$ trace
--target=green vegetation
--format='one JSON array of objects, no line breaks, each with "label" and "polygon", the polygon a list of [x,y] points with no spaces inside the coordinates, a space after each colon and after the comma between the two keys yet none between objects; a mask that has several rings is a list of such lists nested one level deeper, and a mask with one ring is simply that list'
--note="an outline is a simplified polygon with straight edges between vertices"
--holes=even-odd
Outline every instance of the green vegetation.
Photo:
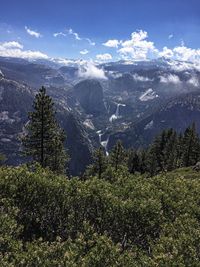
[{"label": "green vegetation", "polygon": [[66,170],[66,164],[68,157],[64,148],[65,135],[63,131],[59,126],[55,118],[54,104],[51,98],[47,95],[44,86],[39,91],[39,93],[35,96],[35,100],[33,104],[33,111],[28,114],[29,121],[25,127],[26,133],[22,140],[22,142],[24,149],[24,154],[27,156],[31,156],[33,160],[39,163],[44,168],[48,167],[53,171],[59,173],[64,173]]},{"label": "green vegetation", "polygon": [[[0,166],[0,226],[0,266],[11,267],[15,266],[58,267],[107,267],[158,267],[200,267],[200,174],[188,167],[196,164],[200,158],[200,140],[194,124],[186,129],[182,135],[171,129],[165,130],[159,135],[146,150],[126,150],[119,140],[107,157],[102,147],[94,151],[93,162],[87,169],[83,176],[69,179],[65,176],[68,157],[64,148],[65,135],[57,123],[55,117],[54,105],[51,98],[47,95],[44,86],[36,96],[33,107],[33,111],[29,113],[29,122],[26,127],[26,133],[23,139],[24,154],[30,156],[33,163],[26,166],[12,167]],[[4,159],[0,154],[0,164],[4,164]]]},{"label": "green vegetation", "polygon": [[189,168],[184,168],[149,178],[145,175],[131,174],[125,167],[121,167],[116,171],[110,167],[99,180],[98,175],[84,180],[77,178],[68,179],[64,176],[56,176],[53,172],[37,167],[33,173],[26,166],[17,168],[1,167],[0,174],[1,215],[0,220],[1,228],[0,249],[0,266],[83,266],[87,267],[102,266],[119,266],[123,267],[136,266],[162,266],[166,267],[173,266],[199,266],[200,258],[200,176],[198,172],[193,171]]}]

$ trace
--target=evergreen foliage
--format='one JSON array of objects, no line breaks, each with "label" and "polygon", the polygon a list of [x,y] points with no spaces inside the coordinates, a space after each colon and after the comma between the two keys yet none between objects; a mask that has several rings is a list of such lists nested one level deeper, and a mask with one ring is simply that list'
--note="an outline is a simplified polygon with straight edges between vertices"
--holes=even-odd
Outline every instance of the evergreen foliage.
[{"label": "evergreen foliage", "polygon": [[[131,174],[138,173],[142,174],[146,173],[150,176],[153,176],[159,173],[171,171],[177,168],[182,167],[194,166],[200,159],[200,139],[196,131],[195,124],[194,124],[185,130],[184,134],[178,133],[174,130],[172,128],[170,129],[163,130],[160,134],[156,136],[151,145],[146,149],[139,150],[131,149],[127,151],[119,140],[111,151],[107,159],[101,147],[100,151],[97,153],[91,168],[93,169],[92,175],[96,174],[100,177],[108,177],[109,172],[121,170],[124,168],[127,168]],[[103,162],[101,170],[101,174],[98,173],[98,163],[97,156],[99,152],[100,160]]]},{"label": "evergreen foliage", "polygon": [[192,126],[187,128],[184,133],[182,141],[182,165],[188,167],[186,166],[191,166],[195,164],[199,159],[200,155],[200,142],[199,137],[196,131],[195,125],[193,122]]},{"label": "evergreen foliage", "polygon": [[124,165],[126,162],[126,152],[120,140],[119,140],[113,148],[111,152],[109,157],[110,163],[114,168],[116,172],[119,169],[120,165]]},{"label": "evergreen foliage", "polygon": [[39,91],[35,98],[33,105],[33,111],[28,113],[28,117],[29,121],[25,127],[26,133],[22,140],[24,151],[25,156],[31,156],[33,160],[39,163],[43,168],[47,167],[56,172],[61,173],[65,172],[66,168],[66,164],[68,157],[64,148],[65,135],[63,131],[59,126],[56,120],[55,115],[54,104],[51,98],[46,94],[46,90],[43,86]]},{"label": "evergreen foliage", "polygon": [[133,175],[123,169],[117,171],[113,170],[112,176],[116,177],[111,181],[91,177],[83,181],[77,178],[67,179],[62,176],[57,176],[53,173],[40,167],[31,172],[27,167],[22,166],[17,168],[5,167],[0,168],[0,222],[1,226],[0,233],[0,266],[35,266],[39,267],[60,266],[90,267],[107,266],[139,267],[146,266],[152,267],[161,266],[169,266],[198,267],[200,260],[200,226],[199,222],[200,214],[199,204],[200,200],[200,186],[199,173],[188,168],[175,171],[148,178],[137,174]]}]

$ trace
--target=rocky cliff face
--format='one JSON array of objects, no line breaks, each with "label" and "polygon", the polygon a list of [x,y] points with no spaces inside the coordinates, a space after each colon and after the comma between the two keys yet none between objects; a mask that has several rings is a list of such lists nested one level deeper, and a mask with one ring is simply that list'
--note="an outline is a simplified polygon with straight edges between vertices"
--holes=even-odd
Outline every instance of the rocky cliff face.
[{"label": "rocky cliff face", "polygon": [[79,102],[82,107],[87,114],[91,114],[95,116],[97,116],[106,112],[106,110],[103,99],[103,89],[101,85],[98,81],[94,80],[85,80],[80,82],[74,86],[74,95]]},{"label": "rocky cliff face", "polygon": [[200,70],[194,64],[187,62],[164,60],[160,60],[137,62],[130,62],[122,61],[103,64],[99,66],[107,78],[103,80],[84,79],[78,76],[79,63],[65,66],[46,60],[30,62],[26,60],[0,57],[0,124],[1,128],[0,137],[1,150],[8,154],[8,163],[17,164],[21,160],[19,153],[19,144],[17,137],[22,130],[23,125],[27,119],[27,113],[30,109],[34,94],[42,84],[47,87],[47,93],[55,100],[58,111],[58,119],[68,136],[66,144],[71,158],[70,169],[73,174],[79,174],[90,161],[93,147],[103,146],[107,152],[120,138],[126,147],[138,147],[147,145],[155,135],[165,128],[173,127],[178,131],[182,131],[195,120],[200,133],[199,116],[199,104]]},{"label": "rocky cliff face", "polygon": [[185,129],[194,122],[195,122],[197,130],[200,134],[200,94],[197,92],[195,93],[186,94],[168,101],[168,103],[152,114],[143,119],[136,124],[131,126],[129,129],[122,131],[115,132],[114,134],[110,135],[108,146],[110,150],[119,138],[123,143],[126,147],[140,147],[145,146],[152,142],[152,139],[163,130],[168,128],[172,128],[179,132],[184,132]]},{"label": "rocky cliff face", "polygon": [[[0,129],[1,127],[0,136],[0,152],[6,155],[7,159],[7,164],[17,165],[24,162],[24,158],[22,158],[20,151],[20,142],[19,138],[23,131],[23,127],[27,120],[27,114],[31,109],[34,95],[30,87],[26,86],[14,81],[1,78],[0,81]],[[70,171],[71,174],[76,175],[80,174],[90,162],[91,158],[92,147],[88,136],[78,118],[67,109],[60,104],[57,104],[57,116],[59,122],[67,134],[66,147],[67,148],[71,158],[69,165]]]}]

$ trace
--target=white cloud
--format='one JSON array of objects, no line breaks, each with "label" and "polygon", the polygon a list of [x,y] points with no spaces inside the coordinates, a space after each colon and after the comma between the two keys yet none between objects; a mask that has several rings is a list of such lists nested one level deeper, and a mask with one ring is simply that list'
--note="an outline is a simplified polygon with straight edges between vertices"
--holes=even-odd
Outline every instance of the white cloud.
[{"label": "white cloud", "polygon": [[173,50],[170,49],[166,47],[163,47],[163,49],[160,53],[159,51],[159,56],[162,57],[167,58],[171,58],[175,55],[174,54]]},{"label": "white cloud", "polygon": [[41,33],[37,32],[32,30],[26,26],[25,25],[25,29],[28,34],[37,38],[42,37]]},{"label": "white cloud", "polygon": [[80,54],[85,55],[89,53],[90,52],[86,49],[85,49],[81,51],[80,50]]},{"label": "white cloud", "polygon": [[10,49],[15,48],[23,49],[23,45],[16,41],[8,41],[10,42],[5,42],[0,44],[0,47],[6,48]]},{"label": "white cloud", "polygon": [[[182,41],[180,46],[177,46],[173,48],[169,48],[164,46],[162,50],[159,50],[155,47],[154,42],[148,40],[148,32],[141,30],[139,30],[132,33],[130,39],[120,41],[116,39],[111,39],[104,43],[103,42],[103,46],[116,48],[117,53],[120,55],[120,59],[129,60],[145,60],[154,58],[163,57],[167,59],[180,60],[178,61],[187,62],[185,61],[191,62],[195,65],[195,69],[200,69],[200,49],[193,49],[185,46],[184,42]],[[186,68],[189,66],[182,66],[178,65],[174,66],[176,68]],[[174,38],[174,34],[171,34],[167,37],[170,39]]]},{"label": "white cloud", "polygon": [[189,48],[185,46],[178,46],[180,47],[175,47],[173,50],[174,54],[176,59],[184,61],[190,61],[194,62],[196,61],[200,61],[200,49],[195,49]]},{"label": "white cloud", "polygon": [[144,82],[153,81],[153,80],[148,78],[148,77],[141,76],[136,73],[132,75],[134,76],[133,77],[135,81]]},{"label": "white cloud", "polygon": [[163,83],[169,83],[176,84],[180,84],[181,82],[178,76],[174,74],[170,74],[165,76],[160,76],[160,82]]},{"label": "white cloud", "polygon": [[70,28],[67,32],[69,32],[67,33],[74,36],[76,40],[82,40],[79,36],[79,34],[75,32]]},{"label": "white cloud", "polygon": [[80,37],[80,35],[76,32],[72,30],[74,29],[71,28],[67,30],[67,32],[69,35],[73,35],[75,39],[79,41],[84,40],[86,40],[91,46],[95,46],[95,42],[92,41],[88,38]]},{"label": "white cloud", "polygon": [[127,59],[130,58],[134,59],[135,60],[146,60],[151,53],[152,55],[158,52],[158,51],[155,47],[153,42],[149,41],[146,40],[148,36],[147,32],[146,31],[138,30],[140,31],[133,32],[131,35],[131,39],[124,41],[121,42],[121,46],[122,46],[118,51],[121,55],[122,57]]},{"label": "white cloud", "polygon": [[104,53],[106,54],[100,54],[96,55],[96,58],[101,61],[107,61],[112,59],[112,55],[108,53]]},{"label": "white cloud", "polygon": [[96,44],[96,43],[92,41],[88,38],[84,38],[87,42],[88,40],[88,42],[91,46],[95,46]]},{"label": "white cloud", "polygon": [[66,36],[68,34],[61,32],[57,32],[52,35],[55,37],[62,36]]},{"label": "white cloud", "polygon": [[109,40],[106,42],[102,44],[107,47],[118,48],[118,46],[120,43],[121,42],[116,39],[113,39]]},{"label": "white cloud", "polygon": [[95,65],[92,61],[88,62],[84,61],[86,62],[82,62],[79,66],[78,72],[78,76],[81,78],[89,78],[104,79],[104,80],[108,78],[105,75],[104,70],[99,68],[96,66]]},{"label": "white cloud", "polygon": [[199,81],[197,77],[196,76],[192,76],[187,82],[189,84],[195,86],[193,87],[198,87],[199,85]]},{"label": "white cloud", "polygon": [[13,42],[8,42],[0,43],[0,56],[7,57],[13,57],[22,58],[35,59],[39,58],[48,59],[48,56],[45,54],[39,51],[25,50],[23,50],[23,45],[15,41],[11,41]]}]

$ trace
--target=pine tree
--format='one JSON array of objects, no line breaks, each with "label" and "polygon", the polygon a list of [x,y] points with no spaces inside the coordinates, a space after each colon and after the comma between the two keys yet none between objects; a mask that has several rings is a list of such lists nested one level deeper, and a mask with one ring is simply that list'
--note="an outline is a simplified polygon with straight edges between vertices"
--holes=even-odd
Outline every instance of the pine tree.
[{"label": "pine tree", "polygon": [[64,142],[65,138],[63,130],[61,130],[56,121],[55,115],[54,104],[51,98],[46,94],[46,90],[43,86],[39,91],[35,98],[33,105],[33,111],[28,114],[29,121],[25,127],[26,133],[22,141],[25,156],[31,156],[33,160],[39,163],[43,167],[49,167],[53,171],[60,173],[64,173],[66,163],[68,159],[68,157],[64,148]]},{"label": "pine tree", "polygon": [[97,174],[99,179],[103,178],[102,177],[103,172],[106,170],[107,166],[107,159],[105,155],[104,151],[102,147],[100,147],[94,152],[93,157],[93,163],[91,167],[91,173],[93,174]]},{"label": "pine tree", "polygon": [[191,127],[189,127],[185,130],[183,138],[182,155],[182,165],[186,167],[191,166],[196,164],[200,157],[200,142],[199,137],[196,131],[195,123],[193,123]]},{"label": "pine tree", "polygon": [[66,152],[63,145],[66,137],[64,131],[58,127],[57,131],[52,139],[51,149],[52,153],[50,159],[49,157],[49,161],[50,169],[55,172],[60,173],[65,173],[66,171],[66,163],[69,159],[69,157]]},{"label": "pine tree", "polygon": [[149,172],[151,176],[153,176],[163,169],[163,149],[165,141],[165,131],[163,131],[160,135],[156,136],[154,140],[150,146],[149,147],[147,154],[147,164],[148,172]]},{"label": "pine tree", "polygon": [[163,149],[163,170],[168,171],[172,171],[170,170],[176,169],[177,165],[178,147],[178,142],[177,135],[176,130],[175,132],[172,128],[168,130],[166,130],[166,141],[165,145]]},{"label": "pine tree", "polygon": [[143,173],[147,172],[147,151],[144,149],[143,149],[138,152],[139,162],[139,171],[141,174],[145,174]]},{"label": "pine tree", "polygon": [[110,154],[110,157],[109,157],[111,165],[114,167],[115,171],[117,171],[120,165],[124,165],[126,162],[126,153],[122,145],[121,141],[117,141],[116,145],[115,145]]},{"label": "pine tree", "polygon": [[137,171],[140,171],[140,160],[138,155],[136,151],[132,149],[128,152],[128,168],[130,173],[133,174]]}]

